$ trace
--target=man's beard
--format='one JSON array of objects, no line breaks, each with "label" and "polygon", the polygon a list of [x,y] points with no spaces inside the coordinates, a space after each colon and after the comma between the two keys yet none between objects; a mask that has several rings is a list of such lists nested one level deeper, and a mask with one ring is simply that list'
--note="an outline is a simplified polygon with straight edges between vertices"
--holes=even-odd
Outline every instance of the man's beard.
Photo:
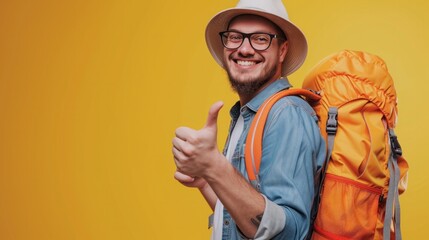
[{"label": "man's beard", "polygon": [[227,72],[228,76],[232,89],[238,93],[240,95],[252,95],[259,91],[266,83],[270,81],[277,71],[275,66],[271,66],[269,70],[263,74],[262,75],[257,77],[251,76],[246,79],[240,81],[233,77],[228,68]]}]

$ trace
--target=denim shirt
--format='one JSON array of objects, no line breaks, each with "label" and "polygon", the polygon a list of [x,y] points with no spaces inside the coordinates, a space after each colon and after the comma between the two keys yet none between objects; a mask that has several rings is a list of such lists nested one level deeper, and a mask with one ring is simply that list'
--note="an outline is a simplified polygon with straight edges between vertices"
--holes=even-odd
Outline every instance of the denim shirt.
[{"label": "denim shirt", "polygon": [[[309,229],[312,204],[318,184],[315,180],[316,173],[322,166],[325,156],[325,144],[320,134],[315,113],[305,100],[297,96],[289,96],[281,99],[274,105],[269,114],[263,135],[263,149],[259,175],[261,187],[260,191],[265,199],[265,211],[260,225],[254,239],[304,239]],[[245,143],[250,125],[258,109],[267,98],[281,90],[291,87],[287,79],[282,78],[271,84],[245,105],[241,107],[239,102],[233,106],[230,112],[232,118],[229,135],[233,128],[240,114],[244,117],[244,127],[242,135],[239,139],[230,163],[248,180],[244,161]],[[230,214],[224,208],[223,217],[222,239],[227,240],[246,239],[240,232]],[[224,151],[226,153],[229,140],[229,136]]]}]

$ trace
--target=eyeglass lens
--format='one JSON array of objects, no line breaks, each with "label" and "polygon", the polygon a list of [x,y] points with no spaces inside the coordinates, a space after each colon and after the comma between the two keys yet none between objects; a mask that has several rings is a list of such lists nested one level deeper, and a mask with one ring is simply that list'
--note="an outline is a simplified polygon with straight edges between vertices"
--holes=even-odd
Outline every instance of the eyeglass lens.
[{"label": "eyeglass lens", "polygon": [[270,34],[264,33],[256,33],[246,34],[238,32],[232,31],[221,32],[222,41],[224,46],[229,49],[234,49],[239,48],[242,44],[245,38],[248,38],[252,47],[256,50],[265,50],[269,47],[271,43],[272,37]]}]

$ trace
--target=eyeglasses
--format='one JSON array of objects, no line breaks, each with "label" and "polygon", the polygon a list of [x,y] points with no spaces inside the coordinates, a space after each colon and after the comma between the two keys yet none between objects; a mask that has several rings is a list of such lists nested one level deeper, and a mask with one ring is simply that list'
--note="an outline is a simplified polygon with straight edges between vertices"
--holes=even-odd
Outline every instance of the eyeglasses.
[{"label": "eyeglasses", "polygon": [[273,38],[283,39],[281,37],[275,34],[263,33],[259,32],[247,34],[236,31],[224,31],[219,33],[222,42],[225,48],[233,50],[239,48],[247,37],[253,49],[260,51],[267,50],[270,46]]}]

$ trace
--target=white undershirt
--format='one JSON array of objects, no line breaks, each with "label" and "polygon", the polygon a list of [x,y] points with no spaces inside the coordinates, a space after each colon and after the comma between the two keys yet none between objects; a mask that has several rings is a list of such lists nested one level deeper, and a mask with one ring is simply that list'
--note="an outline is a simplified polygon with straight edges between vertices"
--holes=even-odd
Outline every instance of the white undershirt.
[{"label": "white undershirt", "polygon": [[[231,136],[227,150],[226,157],[227,160],[231,162],[231,160],[237,146],[238,141],[243,131],[244,125],[244,120],[242,116],[240,115],[232,131]],[[216,203],[214,214],[213,228],[212,233],[211,240],[222,240],[223,214],[224,207],[220,200],[218,199]]]}]

